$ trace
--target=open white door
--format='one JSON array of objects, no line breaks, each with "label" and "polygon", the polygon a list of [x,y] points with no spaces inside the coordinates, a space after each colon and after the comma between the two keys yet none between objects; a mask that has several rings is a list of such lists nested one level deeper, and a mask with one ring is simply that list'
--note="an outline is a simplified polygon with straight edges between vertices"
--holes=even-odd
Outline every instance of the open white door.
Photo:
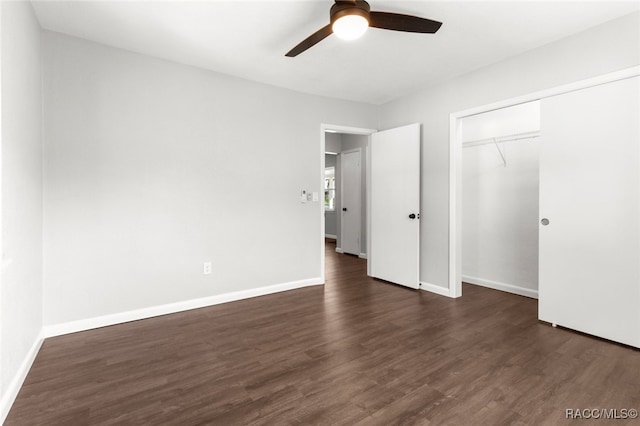
[{"label": "open white door", "polygon": [[341,248],[343,252],[360,256],[361,250],[360,242],[361,224],[361,149],[345,151],[341,153],[341,240]]},{"label": "open white door", "polygon": [[543,99],[541,110],[541,129],[542,137],[540,179],[539,316],[542,320],[640,348],[640,76]]},{"label": "open white door", "polygon": [[370,192],[371,196],[369,272],[371,276],[416,289],[419,287],[419,219],[420,197],[420,124],[409,125],[372,134],[370,153]]}]

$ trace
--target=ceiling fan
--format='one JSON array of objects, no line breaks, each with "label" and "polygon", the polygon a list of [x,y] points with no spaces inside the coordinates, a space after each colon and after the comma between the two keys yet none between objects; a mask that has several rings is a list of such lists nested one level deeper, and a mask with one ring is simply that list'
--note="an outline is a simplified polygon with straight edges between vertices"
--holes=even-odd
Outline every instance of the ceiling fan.
[{"label": "ceiling fan", "polygon": [[441,22],[409,15],[386,12],[371,11],[368,2],[360,0],[335,0],[335,4],[330,8],[330,23],[308,37],[288,52],[285,56],[294,57],[305,51],[321,41],[325,38],[334,33],[340,38],[350,40],[360,37],[368,27],[407,32],[424,33],[436,33],[441,26]]}]

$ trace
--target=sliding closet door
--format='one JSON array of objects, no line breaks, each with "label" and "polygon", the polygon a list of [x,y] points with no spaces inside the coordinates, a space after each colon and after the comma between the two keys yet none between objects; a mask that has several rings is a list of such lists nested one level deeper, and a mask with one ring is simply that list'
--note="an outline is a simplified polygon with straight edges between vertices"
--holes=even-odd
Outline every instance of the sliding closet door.
[{"label": "sliding closet door", "polygon": [[545,99],[541,103],[541,121],[539,267],[539,316],[542,320],[640,348],[640,149],[640,91],[639,76]]}]

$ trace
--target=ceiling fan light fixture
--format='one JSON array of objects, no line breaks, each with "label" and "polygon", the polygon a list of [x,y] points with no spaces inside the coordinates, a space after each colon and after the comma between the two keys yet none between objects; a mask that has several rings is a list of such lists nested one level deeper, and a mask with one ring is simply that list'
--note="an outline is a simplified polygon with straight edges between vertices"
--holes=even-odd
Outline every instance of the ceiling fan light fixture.
[{"label": "ceiling fan light fixture", "polygon": [[353,40],[363,35],[369,26],[380,29],[416,33],[436,33],[442,24],[441,22],[415,16],[388,12],[371,11],[369,4],[364,0],[335,0],[330,10],[330,23],[321,28],[309,36],[284,55],[288,57],[295,57],[333,34],[342,39]]},{"label": "ceiling fan light fixture", "polygon": [[368,2],[359,0],[355,1],[338,1],[331,7],[330,14],[330,19],[332,32],[339,38],[345,40],[354,40],[362,36],[366,31],[369,26],[370,20],[370,8]]},{"label": "ceiling fan light fixture", "polygon": [[333,33],[339,38],[343,40],[354,40],[361,37],[366,31],[369,26],[369,22],[365,17],[358,14],[352,14],[348,15],[345,15],[337,19],[332,26]]}]

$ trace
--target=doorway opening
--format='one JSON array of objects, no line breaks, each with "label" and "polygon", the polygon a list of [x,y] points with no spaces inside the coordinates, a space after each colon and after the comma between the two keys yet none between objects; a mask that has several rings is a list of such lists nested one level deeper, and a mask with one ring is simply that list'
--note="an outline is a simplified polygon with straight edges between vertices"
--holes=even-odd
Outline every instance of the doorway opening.
[{"label": "doorway opening", "polygon": [[369,184],[368,157],[370,137],[377,130],[326,124],[321,124],[321,179],[324,197],[324,202],[320,203],[321,215],[321,277],[325,281],[325,241],[335,242],[335,252],[350,254],[366,259],[368,251],[368,237],[369,232],[368,213],[368,192]]},{"label": "doorway opening", "polygon": [[464,283],[486,287],[533,298],[538,298],[538,242],[540,123],[540,101],[535,101],[469,116],[460,119],[461,133],[461,229],[461,278]]}]

